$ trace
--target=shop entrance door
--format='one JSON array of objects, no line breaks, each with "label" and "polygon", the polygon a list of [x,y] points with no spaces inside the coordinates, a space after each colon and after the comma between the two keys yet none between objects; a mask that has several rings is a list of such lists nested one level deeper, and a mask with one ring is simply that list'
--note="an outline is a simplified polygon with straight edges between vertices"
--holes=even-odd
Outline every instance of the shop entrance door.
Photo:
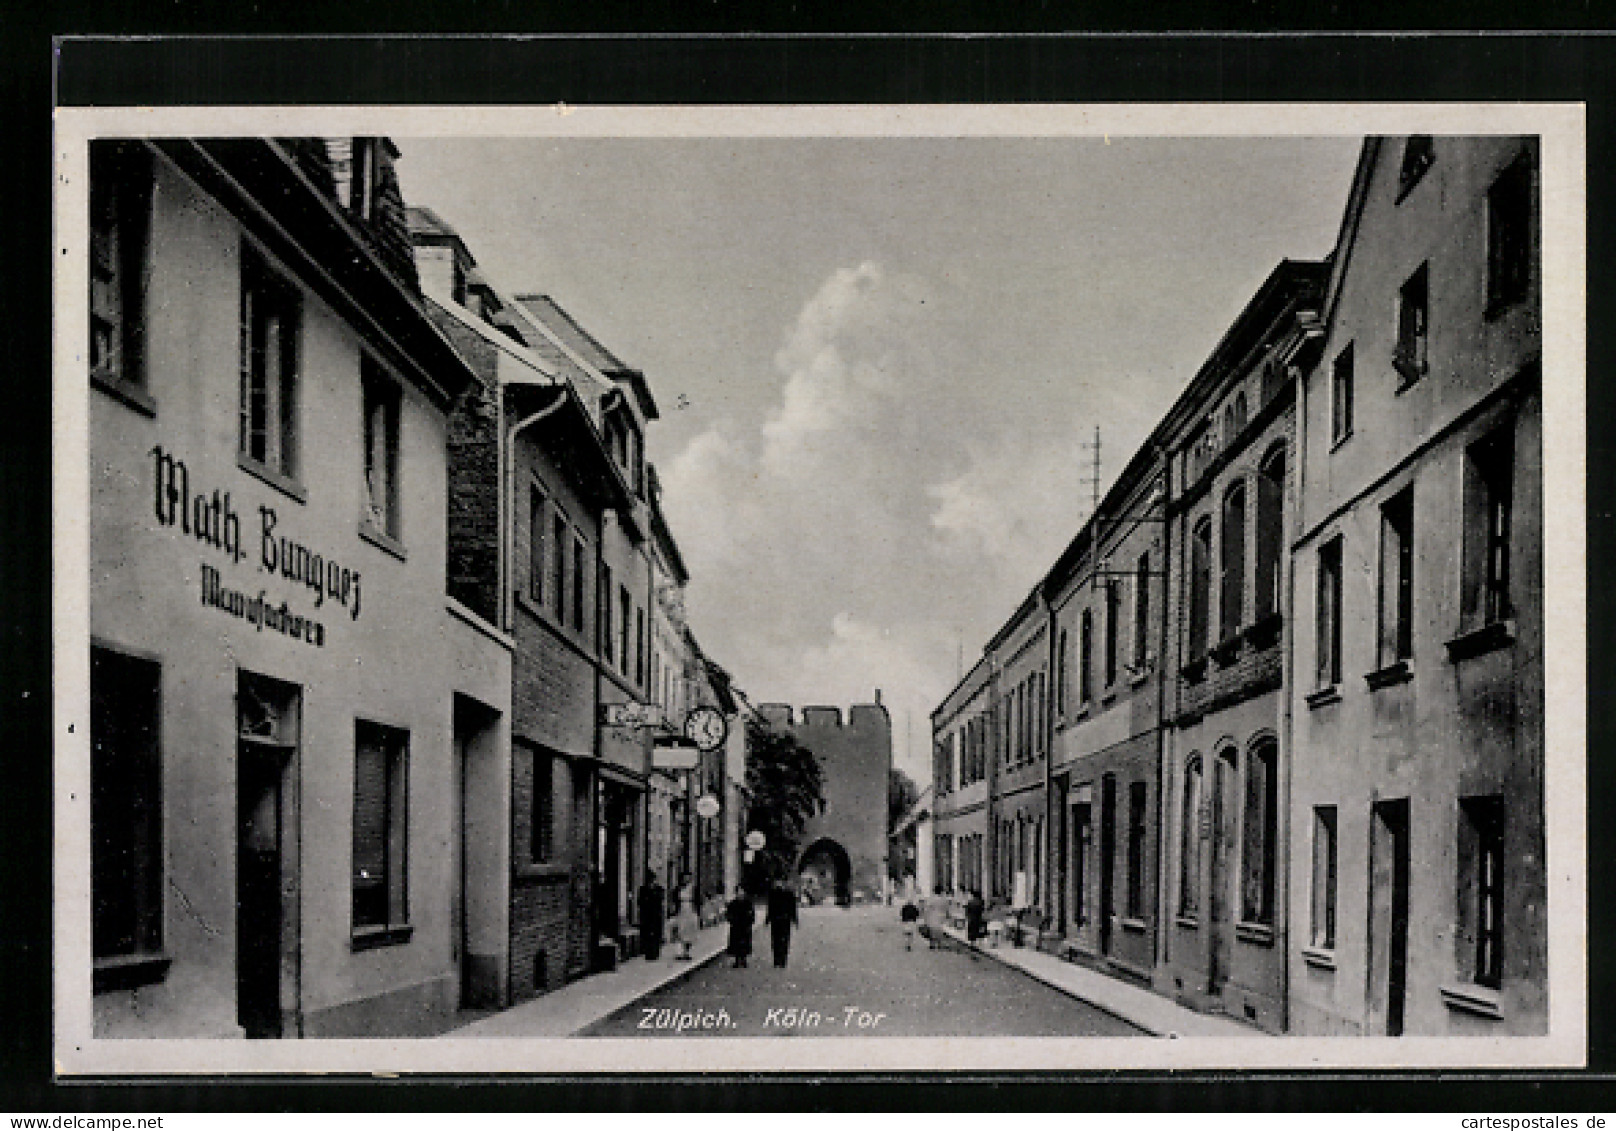
[{"label": "shop entrance door", "polygon": [[1232,854],[1236,815],[1238,808],[1236,795],[1237,769],[1232,750],[1215,758],[1211,822],[1211,852],[1208,903],[1208,915],[1210,928],[1208,964],[1208,993],[1219,996],[1228,978],[1232,945],[1233,919],[1231,908],[1233,893]]},{"label": "shop entrance door", "polygon": [[236,923],[237,1019],[249,1039],[300,1036],[298,913],[299,884],[296,774],[300,693],[297,687],[243,672],[238,679]]},{"label": "shop entrance door", "polygon": [[1112,949],[1113,911],[1116,838],[1116,782],[1114,774],[1105,774],[1102,779],[1101,804],[1099,899],[1099,939],[1101,955],[1110,956]]},{"label": "shop entrance door", "polygon": [[1370,943],[1370,1012],[1373,1025],[1391,1037],[1404,1032],[1410,877],[1409,834],[1409,802],[1406,798],[1375,803],[1371,850]]}]

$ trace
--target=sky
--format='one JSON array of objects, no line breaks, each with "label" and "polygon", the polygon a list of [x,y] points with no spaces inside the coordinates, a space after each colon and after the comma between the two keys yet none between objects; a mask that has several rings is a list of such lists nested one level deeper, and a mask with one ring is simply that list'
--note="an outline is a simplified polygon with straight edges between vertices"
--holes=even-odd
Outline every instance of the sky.
[{"label": "sky", "polygon": [[400,139],[399,174],[407,203],[429,206],[461,234],[483,272],[503,293],[548,293],[624,363],[644,371],[662,412],[646,439],[663,486],[664,508],[691,574],[686,603],[693,632],[753,702],[848,706],[881,695],[893,718],[894,762],[923,786],[929,779],[930,714],[1075,533],[1090,510],[1094,429],[1101,437],[1101,490],[1109,484],[1279,260],[1323,258],[1334,244],[1360,143],[1358,138],[977,138],[698,138]]}]

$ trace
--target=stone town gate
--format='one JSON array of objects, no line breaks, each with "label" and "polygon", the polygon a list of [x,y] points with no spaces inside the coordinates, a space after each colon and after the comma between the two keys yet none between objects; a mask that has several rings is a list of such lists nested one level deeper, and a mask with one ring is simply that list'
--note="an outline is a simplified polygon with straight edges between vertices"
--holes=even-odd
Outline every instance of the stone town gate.
[{"label": "stone town gate", "polygon": [[758,712],[774,729],[788,732],[819,758],[824,780],[825,811],[810,821],[799,844],[798,870],[808,867],[833,872],[848,869],[847,883],[853,893],[879,897],[886,873],[888,777],[892,759],[891,723],[886,709],[878,703],[851,705],[845,722],[839,707],[806,706],[798,719],[788,704],[763,704]]}]

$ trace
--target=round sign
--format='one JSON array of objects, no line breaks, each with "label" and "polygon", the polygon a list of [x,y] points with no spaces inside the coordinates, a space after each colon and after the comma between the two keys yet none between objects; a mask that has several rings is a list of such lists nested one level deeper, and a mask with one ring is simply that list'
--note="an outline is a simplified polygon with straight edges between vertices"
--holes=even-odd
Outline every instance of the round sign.
[{"label": "round sign", "polygon": [[747,847],[755,851],[763,848],[766,843],[766,837],[764,833],[758,830],[753,830],[746,835],[745,840]]},{"label": "round sign", "polygon": [[705,819],[711,819],[718,816],[721,807],[718,798],[711,794],[705,794],[697,800],[695,807],[697,815]]},{"label": "round sign", "polygon": [[755,852],[751,849],[747,849],[743,854],[743,862],[748,864],[752,863],[755,857]]}]

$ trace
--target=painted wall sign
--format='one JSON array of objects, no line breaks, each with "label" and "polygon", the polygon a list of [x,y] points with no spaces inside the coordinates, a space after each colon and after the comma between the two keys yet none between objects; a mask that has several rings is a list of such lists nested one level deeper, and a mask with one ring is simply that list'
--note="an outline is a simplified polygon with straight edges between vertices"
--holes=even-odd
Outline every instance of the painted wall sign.
[{"label": "painted wall sign", "polygon": [[266,627],[322,648],[326,640],[323,624],[291,611],[287,602],[283,601],[277,608],[261,589],[254,598],[223,585],[219,571],[215,567],[201,563],[201,601],[204,606],[216,608],[246,621],[260,631]]},{"label": "painted wall sign", "polygon": [[[159,525],[167,527],[178,525],[181,531],[220,551],[232,565],[239,565],[248,557],[239,513],[235,510],[230,492],[198,488],[194,494],[187,464],[158,445],[152,448],[154,480],[154,509]],[[313,593],[313,605],[318,610],[329,599],[344,607],[356,621],[362,605],[361,574],[332,558],[312,550],[300,542],[276,532],[279,520],[274,507],[259,505],[258,570],[302,584]],[[216,568],[203,566],[203,603],[241,615],[251,600],[242,592],[225,588]],[[323,628],[316,624],[318,641],[314,640],[306,626],[295,631],[278,625],[305,621],[282,602],[273,616],[258,623],[323,645]]]}]

